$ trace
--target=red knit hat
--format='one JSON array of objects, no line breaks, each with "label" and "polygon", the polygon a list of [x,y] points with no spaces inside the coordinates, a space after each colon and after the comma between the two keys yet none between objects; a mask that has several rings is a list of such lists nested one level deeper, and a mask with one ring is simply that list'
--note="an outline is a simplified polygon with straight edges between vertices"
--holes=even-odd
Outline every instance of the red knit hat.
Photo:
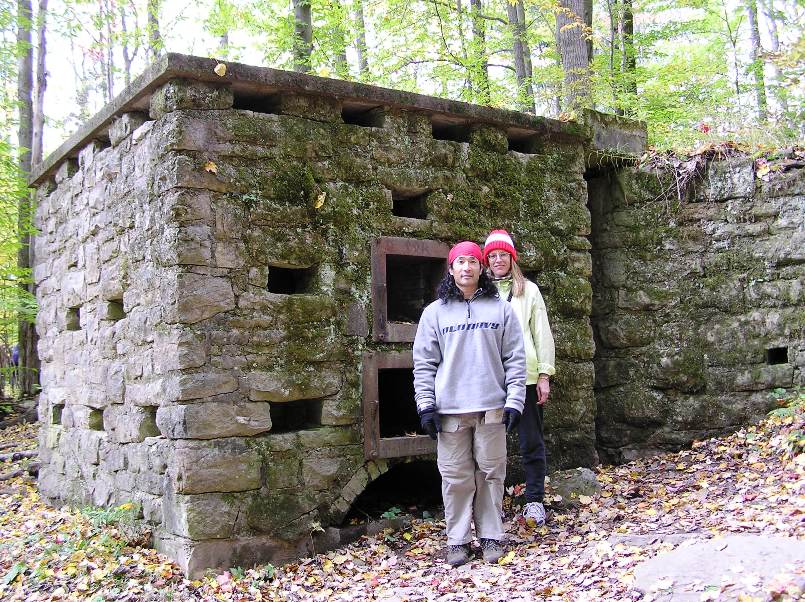
[{"label": "red knit hat", "polygon": [[448,259],[449,265],[451,265],[456,258],[460,256],[471,256],[477,258],[480,263],[484,261],[481,249],[476,243],[469,241],[464,241],[456,244],[450,249]]},{"label": "red knit hat", "polygon": [[500,229],[492,230],[485,241],[483,252],[484,263],[488,264],[487,257],[493,250],[501,250],[509,253],[515,262],[517,259],[517,253],[512,240],[507,231]]}]

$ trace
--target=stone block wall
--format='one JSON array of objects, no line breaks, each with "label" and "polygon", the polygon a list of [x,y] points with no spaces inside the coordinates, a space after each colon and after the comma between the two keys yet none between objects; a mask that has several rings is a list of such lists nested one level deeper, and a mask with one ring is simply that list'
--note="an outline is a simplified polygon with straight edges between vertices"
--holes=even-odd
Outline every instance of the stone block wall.
[{"label": "stone block wall", "polygon": [[595,376],[598,445],[603,460],[619,462],[689,445],[692,441],[732,430],[763,416],[773,406],[770,389],[805,385],[805,169],[776,174],[768,183],[756,179],[751,158],[714,160],[678,201],[675,173],[633,168],[591,174],[588,182],[593,223],[593,321],[596,345]]},{"label": "stone block wall", "polygon": [[[355,117],[336,96],[273,89],[270,97],[243,96],[227,84],[172,78],[152,90],[148,107],[117,113],[103,143],[92,142],[40,182],[35,274],[41,311],[38,320],[42,365],[40,489],[50,501],[105,504],[139,501],[145,519],[154,525],[157,544],[192,574],[208,566],[233,566],[303,554],[317,525],[337,525],[367,484],[406,458],[369,460],[364,457],[361,382],[365,351],[408,351],[411,345],[373,340],[371,243],[382,236],[441,241],[482,240],[491,227],[508,227],[517,241],[523,265],[543,287],[558,344],[558,373],[546,422],[555,467],[595,463],[589,231],[583,141],[569,124],[564,135],[519,152],[508,149],[507,128],[462,116],[461,127],[438,129],[427,111],[386,104],[368,120]],[[394,215],[397,200],[425,196],[425,214],[417,218]]]}]

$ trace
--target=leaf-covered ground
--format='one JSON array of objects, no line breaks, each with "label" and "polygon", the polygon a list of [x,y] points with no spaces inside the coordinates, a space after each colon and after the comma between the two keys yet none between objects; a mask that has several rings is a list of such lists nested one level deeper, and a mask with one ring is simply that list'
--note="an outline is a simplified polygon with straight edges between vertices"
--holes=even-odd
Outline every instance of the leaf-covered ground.
[{"label": "leaf-covered ground", "polygon": [[[439,557],[444,543],[441,521],[415,521],[402,531],[387,531],[344,548],[281,567],[238,568],[191,582],[166,558],[140,545],[148,535],[130,519],[134,509],[127,505],[109,510],[54,509],[43,503],[30,476],[0,481],[0,599],[29,601],[58,599],[123,600],[457,600],[509,601],[528,600],[651,600],[662,593],[641,593],[633,588],[635,565],[673,547],[691,533],[703,537],[734,533],[759,533],[804,538],[805,530],[805,394],[799,392],[791,407],[778,411],[761,424],[723,438],[697,442],[691,450],[596,471],[603,491],[596,499],[583,498],[580,508],[554,514],[546,527],[536,529],[514,519],[510,524],[511,550],[496,566],[477,561],[453,570]],[[727,576],[714,576],[714,583],[702,583],[700,600],[715,600],[728,585],[733,600],[737,586],[742,601],[804,599],[805,566],[781,566],[777,576],[743,574],[737,585]],[[35,424],[0,430],[0,455],[35,447]],[[30,460],[0,462],[0,474],[7,474]],[[510,517],[518,510],[518,498],[507,500]]]}]

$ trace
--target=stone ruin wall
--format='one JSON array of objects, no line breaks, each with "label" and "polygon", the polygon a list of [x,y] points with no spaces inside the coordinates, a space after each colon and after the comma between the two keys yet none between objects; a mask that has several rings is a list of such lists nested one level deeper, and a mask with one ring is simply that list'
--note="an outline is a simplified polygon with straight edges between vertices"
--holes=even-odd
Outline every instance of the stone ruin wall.
[{"label": "stone ruin wall", "polygon": [[[595,450],[589,242],[582,141],[571,134],[522,153],[509,150],[505,129],[469,122],[449,139],[435,139],[429,113],[392,109],[361,124],[345,123],[341,103],[328,97],[282,94],[272,99],[271,113],[239,108],[230,88],[173,79],[151,95],[150,112],[118,115],[104,143],[92,142],[39,187],[36,281],[40,311],[37,324],[42,365],[40,490],[50,501],[104,505],[136,501],[155,530],[157,545],[192,573],[207,566],[231,566],[304,553],[313,524],[337,524],[366,484],[406,457],[367,461],[363,444],[362,374],[364,353],[408,352],[411,343],[375,341],[372,296],[372,241],[389,236],[451,242],[462,239],[482,240],[491,227],[508,227],[520,246],[522,262],[543,287],[558,344],[557,376],[546,420],[554,467],[595,463]],[[418,218],[393,215],[394,203],[426,194],[426,214]]]},{"label": "stone ruin wall", "polygon": [[805,385],[805,169],[776,174],[767,182],[757,180],[749,157],[712,161],[678,201],[676,173],[630,168],[594,174],[588,180],[593,227],[593,322],[596,342],[595,383],[597,406],[597,442],[602,461],[621,462],[689,445],[694,440],[734,430],[765,415],[774,406],[771,389]]}]

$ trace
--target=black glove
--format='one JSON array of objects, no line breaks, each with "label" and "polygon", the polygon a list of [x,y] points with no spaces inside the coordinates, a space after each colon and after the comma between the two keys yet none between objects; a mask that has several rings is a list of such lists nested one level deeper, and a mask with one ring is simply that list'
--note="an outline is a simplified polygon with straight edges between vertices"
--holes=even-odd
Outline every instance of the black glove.
[{"label": "black glove", "polygon": [[439,414],[435,410],[431,409],[423,411],[420,415],[421,426],[423,431],[433,439],[437,440],[437,433],[441,431],[441,423]]},{"label": "black glove", "polygon": [[520,423],[521,413],[517,410],[513,408],[507,407],[504,410],[503,424],[505,425],[507,433],[511,433],[517,426]]}]

